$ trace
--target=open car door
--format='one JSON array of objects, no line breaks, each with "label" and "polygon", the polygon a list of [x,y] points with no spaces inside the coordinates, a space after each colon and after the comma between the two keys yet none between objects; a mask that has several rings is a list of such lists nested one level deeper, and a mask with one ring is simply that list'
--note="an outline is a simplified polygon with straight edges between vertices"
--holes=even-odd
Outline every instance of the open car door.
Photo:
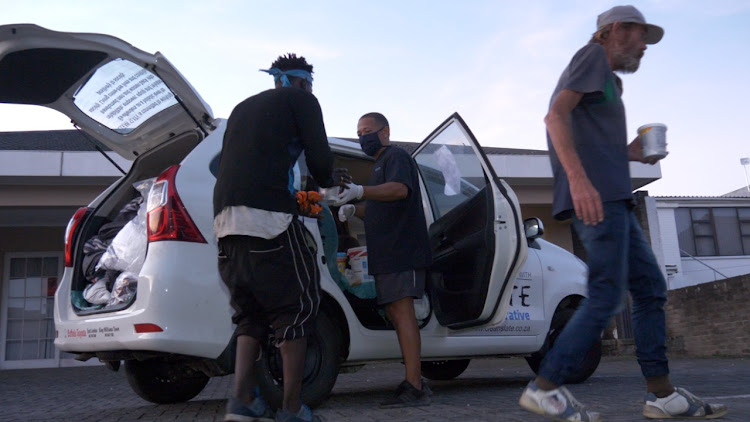
[{"label": "open car door", "polygon": [[102,34],[56,32],[31,24],[0,25],[0,103],[41,105],[61,112],[71,118],[74,124],[125,158],[132,159],[187,131],[199,131],[203,137],[213,128],[213,117],[210,109],[192,87],[161,53],[147,53],[117,38]]},{"label": "open car door", "polygon": [[527,256],[528,250],[522,230],[523,225],[516,196],[504,181],[499,179],[481,147],[459,115],[455,113],[434,131],[418,148],[413,155],[418,165],[426,197],[425,212],[433,216],[429,231],[433,260],[429,273],[428,287],[437,319],[441,325],[454,329],[494,325],[505,319],[515,279]]}]

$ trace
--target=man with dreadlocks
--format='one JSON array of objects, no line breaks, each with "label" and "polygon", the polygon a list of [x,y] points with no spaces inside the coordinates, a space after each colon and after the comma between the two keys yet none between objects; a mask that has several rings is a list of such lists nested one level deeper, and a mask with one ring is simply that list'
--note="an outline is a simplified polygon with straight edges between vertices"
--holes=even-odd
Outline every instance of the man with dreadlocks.
[{"label": "man with dreadlocks", "polygon": [[237,337],[234,395],[227,403],[225,421],[270,420],[273,416],[268,405],[256,392],[255,363],[260,353],[260,347],[271,327],[283,360],[283,404],[276,414],[276,421],[320,421],[300,399],[307,339],[317,315],[320,301],[320,283],[315,241],[298,217],[294,170],[298,157],[304,151],[309,172],[320,186],[329,187],[350,181],[344,169],[333,170],[333,156],[329,148],[320,106],[312,91],[312,66],[302,57],[289,54],[278,58],[266,72],[274,76],[275,88],[248,98],[235,107],[228,119],[214,192],[214,230],[218,240],[218,264],[221,277],[230,291]]}]

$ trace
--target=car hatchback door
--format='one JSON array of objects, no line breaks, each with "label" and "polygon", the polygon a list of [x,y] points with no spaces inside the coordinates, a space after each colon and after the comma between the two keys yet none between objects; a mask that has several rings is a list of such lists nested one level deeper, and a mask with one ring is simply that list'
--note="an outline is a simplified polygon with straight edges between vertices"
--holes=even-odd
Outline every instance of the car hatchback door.
[{"label": "car hatchback door", "polygon": [[192,87],[161,53],[149,54],[113,36],[100,34],[56,32],[31,24],[0,25],[0,103],[40,105],[57,110],[70,117],[73,123],[125,158],[132,159],[185,132],[198,129],[204,137],[212,128],[213,117],[210,109]]},{"label": "car hatchback door", "polygon": [[499,179],[481,147],[461,117],[456,112],[427,137],[413,155],[418,165],[426,196],[425,211],[428,216],[430,241],[433,254],[433,264],[430,268],[429,289],[437,320],[441,325],[454,329],[495,325],[502,322],[505,318],[516,278],[527,256],[528,250],[522,231],[523,226],[516,196],[504,181]]}]

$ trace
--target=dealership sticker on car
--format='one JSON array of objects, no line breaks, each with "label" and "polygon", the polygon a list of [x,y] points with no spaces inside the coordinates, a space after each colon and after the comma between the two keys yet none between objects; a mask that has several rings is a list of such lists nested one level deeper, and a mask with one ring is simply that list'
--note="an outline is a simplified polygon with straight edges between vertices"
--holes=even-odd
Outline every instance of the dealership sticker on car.
[{"label": "dealership sticker on car", "polygon": [[64,331],[65,334],[65,338],[96,338],[97,336],[106,337],[114,337],[120,332],[120,328],[116,326],[104,326],[102,327],[88,328],[84,330],[82,329],[69,329]]}]

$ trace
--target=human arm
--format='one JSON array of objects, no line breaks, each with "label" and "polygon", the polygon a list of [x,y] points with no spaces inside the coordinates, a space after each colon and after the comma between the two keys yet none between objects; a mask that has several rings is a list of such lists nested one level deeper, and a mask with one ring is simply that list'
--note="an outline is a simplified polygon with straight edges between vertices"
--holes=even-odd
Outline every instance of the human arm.
[{"label": "human arm", "polygon": [[323,121],[322,111],[316,98],[310,93],[295,89],[294,94],[289,100],[293,111],[299,137],[305,152],[306,162],[310,174],[321,187],[328,187],[340,185],[340,181],[334,180],[333,155],[328,144],[328,140]]},{"label": "human arm", "polygon": [[544,119],[552,145],[568,178],[571,196],[576,216],[588,225],[595,225],[603,220],[604,216],[602,202],[599,194],[589,179],[574,146],[570,121],[570,115],[572,111],[583,97],[583,93],[563,88],[554,100],[547,115]]}]

